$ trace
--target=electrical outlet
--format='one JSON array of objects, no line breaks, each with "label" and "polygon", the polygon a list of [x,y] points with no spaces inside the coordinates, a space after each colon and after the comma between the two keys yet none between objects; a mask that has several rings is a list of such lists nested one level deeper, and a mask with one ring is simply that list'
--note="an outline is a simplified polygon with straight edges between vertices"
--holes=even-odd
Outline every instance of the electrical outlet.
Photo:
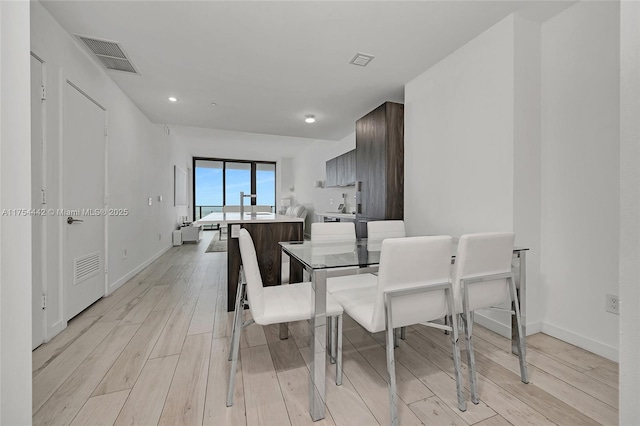
[{"label": "electrical outlet", "polygon": [[124,249],[123,252],[122,259],[126,259],[127,257],[127,249]]},{"label": "electrical outlet", "polygon": [[151,206],[152,204],[152,197],[149,197],[148,200],[148,205]]},{"label": "electrical outlet", "polygon": [[607,294],[606,297],[606,311],[612,313],[619,315],[620,302],[618,296]]}]

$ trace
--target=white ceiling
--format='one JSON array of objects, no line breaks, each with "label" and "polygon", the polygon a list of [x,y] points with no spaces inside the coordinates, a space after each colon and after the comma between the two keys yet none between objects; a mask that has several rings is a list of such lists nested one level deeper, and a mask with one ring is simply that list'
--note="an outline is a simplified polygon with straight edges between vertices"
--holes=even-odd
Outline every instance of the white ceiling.
[{"label": "white ceiling", "polygon": [[[44,6],[70,34],[77,34],[120,42],[141,76],[109,71],[111,77],[152,122],[319,139],[340,139],[352,132],[357,119],[386,100],[403,102],[405,84],[487,28],[514,11],[521,10],[530,18],[542,21],[564,9],[572,2],[552,1],[475,1],[254,1],[44,1]],[[375,59],[365,68],[348,64],[356,52],[374,55]],[[303,123],[305,114],[316,114],[317,122],[311,125]],[[176,96],[180,102],[169,103],[168,96]]]}]

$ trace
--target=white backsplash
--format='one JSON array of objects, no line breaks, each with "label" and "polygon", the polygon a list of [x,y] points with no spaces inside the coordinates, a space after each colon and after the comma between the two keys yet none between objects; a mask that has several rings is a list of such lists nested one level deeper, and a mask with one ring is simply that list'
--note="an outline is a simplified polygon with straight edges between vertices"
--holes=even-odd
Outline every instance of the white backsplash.
[{"label": "white backsplash", "polygon": [[346,208],[345,212],[348,213],[355,212],[356,205],[355,200],[355,186],[348,186],[350,187],[328,188],[315,188],[313,197],[314,205],[314,211],[319,213],[322,212],[336,212],[340,204],[343,203],[343,194],[346,194]]}]

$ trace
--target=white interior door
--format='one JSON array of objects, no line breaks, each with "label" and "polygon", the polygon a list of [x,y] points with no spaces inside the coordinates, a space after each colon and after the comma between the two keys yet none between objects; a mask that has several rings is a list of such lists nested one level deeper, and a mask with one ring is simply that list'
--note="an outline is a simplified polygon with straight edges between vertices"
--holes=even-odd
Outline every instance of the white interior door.
[{"label": "white interior door", "polygon": [[[31,143],[32,209],[42,209],[42,205],[43,143],[43,98],[42,94],[43,78],[43,63],[35,57],[31,56]],[[43,233],[45,216],[32,216],[32,349],[38,347],[44,340],[45,317],[42,302],[44,290],[43,281]]]},{"label": "white interior door", "polygon": [[68,81],[65,85],[64,101],[63,146],[63,207],[66,213],[61,218],[65,232],[64,266],[65,320],[69,320],[105,294],[105,215],[99,210],[105,208],[105,179],[106,111],[94,101]]}]

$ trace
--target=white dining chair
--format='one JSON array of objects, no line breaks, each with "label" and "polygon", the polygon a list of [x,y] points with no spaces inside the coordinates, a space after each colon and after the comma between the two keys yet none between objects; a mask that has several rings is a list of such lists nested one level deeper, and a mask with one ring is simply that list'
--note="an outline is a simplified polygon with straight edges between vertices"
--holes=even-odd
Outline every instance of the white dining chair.
[{"label": "white dining chair", "polygon": [[[368,240],[367,245],[368,249],[375,249],[375,246],[381,243],[385,238],[400,238],[406,236],[405,226],[403,220],[381,220],[377,221],[367,221],[367,236]],[[404,327],[401,328],[401,337],[404,341],[406,337],[406,331]]]},{"label": "white dining chair", "polygon": [[[314,248],[314,253],[327,254],[338,254],[345,253],[349,250],[355,250],[356,236],[354,222],[318,222],[311,225],[311,241],[314,243],[345,243],[336,245],[323,247],[321,244]],[[344,290],[350,288],[375,285],[376,284],[364,275],[359,275],[344,277],[327,278],[327,292],[331,293],[338,290]]]},{"label": "white dining chair", "polygon": [[[227,399],[227,406],[232,406],[238,355],[240,343],[240,336],[242,329],[254,323],[261,325],[277,324],[312,319],[312,306],[311,299],[313,290],[310,282],[298,283],[290,285],[264,287],[259,268],[254,244],[251,236],[247,230],[242,228],[239,235],[239,243],[242,262],[242,266],[236,299],[230,346],[230,359],[232,363],[230,374]],[[342,320],[343,308],[334,298],[327,294],[326,303],[326,316],[335,318],[338,326],[336,365],[336,385],[342,385]],[[242,324],[242,313],[247,302],[251,311],[252,319]]]},{"label": "white dining chair", "polygon": [[311,241],[316,242],[326,242],[349,241],[356,241],[355,223],[351,222],[317,222],[312,224],[311,229]]},{"label": "white dining chair", "polygon": [[[517,329],[517,342],[522,382],[528,383],[528,376],[526,362],[524,337],[522,332],[520,311],[515,284],[511,269],[511,264],[514,242],[514,233],[487,233],[467,234],[460,237],[458,245],[452,280],[456,303],[456,312],[461,314],[465,331],[469,372],[471,399],[474,404],[478,404],[474,354],[472,337],[473,325],[473,312],[478,309],[491,308],[509,312],[516,317]],[[496,308],[507,301],[511,302],[512,310]]]},{"label": "white dining chair", "polygon": [[367,238],[370,240],[383,240],[387,238],[397,238],[406,236],[405,226],[403,220],[381,220],[379,221],[371,221],[367,222]]},{"label": "white dining chair", "polygon": [[[378,277],[370,275],[376,282],[376,286],[333,292],[333,296],[343,306],[346,313],[371,333],[385,331],[391,424],[398,425],[394,348],[394,328],[425,323],[430,326],[450,331],[456,380],[458,407],[462,412],[466,410],[460,370],[460,355],[458,343],[457,315],[451,315],[454,311],[453,289],[450,280],[450,268],[452,244],[452,238],[448,236],[390,238],[382,242]],[[440,319],[450,315],[450,326],[430,322]]]},{"label": "white dining chair", "polygon": [[[354,222],[316,222],[311,224],[311,241],[314,243],[345,243],[343,244],[314,247],[314,253],[318,253],[321,255],[338,254],[342,254],[355,250],[356,235]],[[332,332],[327,334],[327,349],[332,355],[331,359],[335,359],[335,348],[336,346],[335,337],[338,333],[337,328],[337,324],[329,318],[327,324],[328,328]],[[327,279],[327,294],[335,290],[336,286],[341,286],[340,277]],[[355,283],[356,279],[349,282]],[[365,282],[367,279],[359,281]]]}]

